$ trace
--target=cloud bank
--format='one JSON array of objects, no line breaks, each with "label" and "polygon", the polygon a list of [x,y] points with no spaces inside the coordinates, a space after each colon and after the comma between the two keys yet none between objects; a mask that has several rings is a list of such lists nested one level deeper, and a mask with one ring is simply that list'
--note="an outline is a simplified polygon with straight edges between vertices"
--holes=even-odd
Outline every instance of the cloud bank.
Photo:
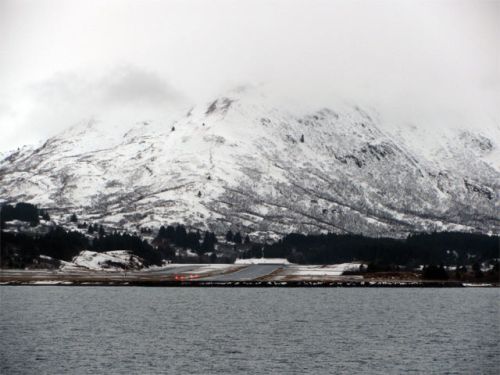
[{"label": "cloud bank", "polygon": [[500,81],[498,69],[500,37],[500,2],[481,0],[406,0],[353,1],[343,0],[216,0],[122,1],[72,0],[3,0],[0,6],[0,123],[3,132],[0,151],[47,137],[84,117],[122,114],[132,118],[156,116],[185,101],[198,102],[208,100],[240,84],[263,85],[267,90],[318,106],[328,105],[336,97],[377,109],[390,122],[410,122],[421,127],[448,126],[464,126],[479,128],[487,123],[499,124]]}]

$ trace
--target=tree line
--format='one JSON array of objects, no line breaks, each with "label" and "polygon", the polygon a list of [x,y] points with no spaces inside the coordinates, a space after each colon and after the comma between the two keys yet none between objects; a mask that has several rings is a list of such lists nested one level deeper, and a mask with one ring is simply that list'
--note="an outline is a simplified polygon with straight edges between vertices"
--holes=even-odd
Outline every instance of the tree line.
[{"label": "tree line", "polygon": [[15,205],[5,204],[0,207],[0,220],[2,227],[8,221],[17,220],[27,222],[34,226],[38,225],[40,221],[40,217],[44,220],[49,221],[50,217],[48,213],[44,210],[38,209],[36,205],[33,205],[28,203],[20,202]]},{"label": "tree line", "polygon": [[95,238],[86,236],[78,231],[69,231],[59,226],[50,229],[47,233],[34,235],[25,233],[20,233],[2,232],[0,240],[0,266],[7,268],[23,268],[32,264],[35,259],[39,259],[40,255],[45,255],[59,260],[70,261],[83,250],[92,250],[97,252],[101,252],[115,250],[129,250],[133,254],[143,258],[146,266],[151,265],[161,265],[162,261],[162,254],[146,241],[135,235],[131,235],[126,233],[116,233],[104,234]]},{"label": "tree line", "polygon": [[195,231],[187,230],[184,225],[179,224],[175,227],[171,225],[166,226],[161,226],[156,237],[153,242],[157,247],[168,259],[173,260],[175,259],[175,251],[172,245],[185,249],[189,249],[201,256],[204,254],[210,253],[212,262],[216,260],[215,249],[215,245],[218,241],[215,233],[208,231],[203,232],[203,234],[198,230]]},{"label": "tree line", "polygon": [[368,262],[373,270],[389,269],[394,265],[404,265],[410,267],[415,267],[419,265],[448,265],[459,266],[493,260],[500,258],[500,240],[498,236],[492,236],[476,233],[446,232],[438,233],[427,233],[413,234],[404,239],[384,238],[373,238],[360,235],[347,235],[329,234],[315,235],[291,234],[287,235],[276,243],[263,245],[254,245],[242,255],[246,258],[261,257],[262,253],[268,258],[286,258],[292,262],[302,264],[330,264],[354,261]]},{"label": "tree line", "polygon": [[[479,265],[483,262],[497,262],[500,257],[500,236],[491,236],[478,233],[446,232],[413,234],[403,239],[398,239],[385,237],[375,238],[358,235],[344,235],[334,234],[308,235],[293,233],[272,244],[252,244],[248,235],[242,236],[240,232],[233,233],[230,229],[225,236],[226,243],[237,245],[245,244],[242,256],[246,258],[257,257],[278,258],[287,258],[290,262],[302,264],[330,264],[355,261],[367,262],[369,271],[388,271],[403,265],[410,269],[425,264],[424,272],[430,275],[443,275],[444,266],[455,266],[458,274],[463,271],[465,265],[472,265],[476,274],[481,274]],[[0,262],[3,267],[24,267],[42,254],[58,259],[69,261],[82,250],[92,250],[100,252],[112,250],[129,250],[134,254],[144,259],[147,265],[160,264],[165,259],[176,261],[176,248],[189,249],[199,255],[199,261],[217,262],[215,248],[218,241],[216,234],[210,231],[189,230],[183,225],[169,226],[161,226],[154,240],[150,243],[135,234],[113,232],[107,233],[102,225],[82,223],[78,227],[87,231],[71,231],[58,226],[51,227],[46,234],[13,233],[2,231],[1,240],[1,257]],[[3,228],[5,221],[20,220],[37,225],[41,219],[50,220],[48,213],[28,203],[18,203],[14,205],[5,204],[0,207],[0,216]],[[70,218],[70,222],[77,222],[78,218],[73,214]],[[153,231],[147,229],[148,235]]]}]

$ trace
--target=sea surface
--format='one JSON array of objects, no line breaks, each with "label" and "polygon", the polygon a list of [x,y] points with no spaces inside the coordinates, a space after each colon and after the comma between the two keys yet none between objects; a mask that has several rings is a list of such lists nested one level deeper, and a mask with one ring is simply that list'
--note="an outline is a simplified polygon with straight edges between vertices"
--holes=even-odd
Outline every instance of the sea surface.
[{"label": "sea surface", "polygon": [[0,286],[0,374],[297,374],[498,374],[500,367],[500,290],[495,288],[439,289],[397,288],[334,288],[328,289],[282,288],[167,288],[122,287],[21,286]]}]

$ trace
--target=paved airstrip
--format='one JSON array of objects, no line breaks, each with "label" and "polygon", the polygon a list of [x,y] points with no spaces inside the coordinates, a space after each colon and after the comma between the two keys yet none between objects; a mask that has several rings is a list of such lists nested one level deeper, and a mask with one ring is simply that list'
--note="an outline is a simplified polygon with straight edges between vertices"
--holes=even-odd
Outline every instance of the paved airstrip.
[{"label": "paved airstrip", "polygon": [[[268,280],[280,280],[298,277],[307,278],[311,277],[316,278],[324,278],[330,276],[337,276],[341,273],[337,271],[328,272],[329,268],[323,266],[309,267],[311,275],[307,276],[307,268],[304,272],[304,267],[284,264],[250,264],[246,265],[230,264],[172,264],[164,267],[152,268],[138,271],[108,270],[91,270],[74,268],[59,270],[29,270],[7,269],[0,270],[0,282],[16,281],[37,283],[62,281],[66,282],[73,281],[77,282],[108,281],[122,282],[139,281],[183,281],[190,280],[218,282],[228,282]],[[317,274],[318,269],[325,269],[324,273]]]},{"label": "paved airstrip", "polygon": [[432,282],[413,279],[382,280],[378,279],[367,279],[360,275],[342,275],[343,271],[350,265],[330,265],[324,266],[284,264],[171,264],[163,267],[158,267],[141,270],[95,270],[81,269],[77,267],[60,270],[34,270],[0,269],[0,284],[5,285],[73,285],[82,286],[86,285],[119,286],[198,286],[209,287],[214,286],[224,287],[241,286],[256,287],[279,286],[379,286],[435,286],[464,286],[460,283],[454,282]]}]

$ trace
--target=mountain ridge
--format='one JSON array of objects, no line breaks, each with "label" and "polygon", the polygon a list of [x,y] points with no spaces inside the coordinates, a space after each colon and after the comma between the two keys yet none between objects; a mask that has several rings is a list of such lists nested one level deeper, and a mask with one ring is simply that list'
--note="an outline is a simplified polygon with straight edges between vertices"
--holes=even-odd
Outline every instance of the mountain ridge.
[{"label": "mountain ridge", "polygon": [[84,220],[102,222],[127,229],[179,222],[197,228],[221,232],[230,228],[241,229],[255,237],[275,238],[290,232],[314,233],[333,232],[398,237],[414,232],[452,230],[498,233],[500,228],[498,216],[498,193],[500,189],[500,165],[498,157],[499,129],[494,127],[479,131],[447,128],[427,129],[406,127],[386,128],[376,114],[357,106],[343,105],[315,110],[298,107],[273,106],[263,95],[242,91],[223,96],[182,113],[172,113],[160,121],[146,121],[121,129],[94,121],[83,122],[49,139],[41,147],[25,148],[11,154],[0,162],[0,196],[5,201],[27,201],[51,209],[51,217],[75,212]]}]

